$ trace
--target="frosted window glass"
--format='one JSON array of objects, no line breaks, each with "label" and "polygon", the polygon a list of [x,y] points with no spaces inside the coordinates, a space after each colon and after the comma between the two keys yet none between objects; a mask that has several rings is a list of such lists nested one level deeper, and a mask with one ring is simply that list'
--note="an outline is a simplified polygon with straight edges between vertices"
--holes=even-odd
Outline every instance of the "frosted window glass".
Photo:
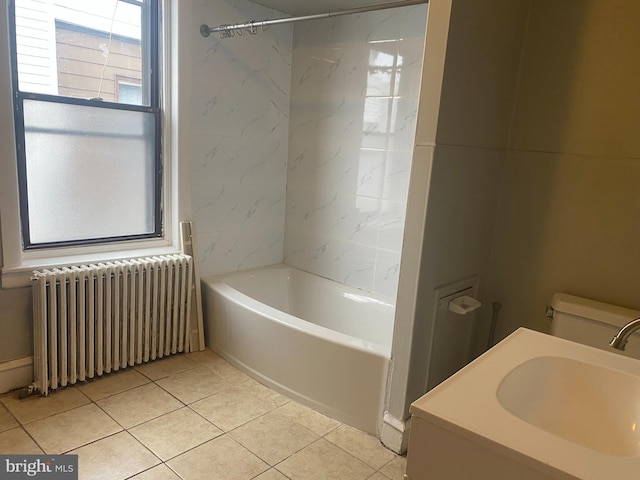
[{"label": "frosted window glass", "polygon": [[154,232],[155,179],[154,170],[155,146],[155,118],[152,113],[109,109],[29,100],[24,99],[24,108],[26,166],[30,237],[32,244],[148,234]]}]

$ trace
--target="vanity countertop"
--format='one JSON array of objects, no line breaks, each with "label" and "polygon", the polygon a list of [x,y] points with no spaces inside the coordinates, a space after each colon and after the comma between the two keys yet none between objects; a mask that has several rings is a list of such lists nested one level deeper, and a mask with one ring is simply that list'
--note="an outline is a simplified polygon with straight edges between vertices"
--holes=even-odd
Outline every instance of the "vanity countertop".
[{"label": "vanity countertop", "polygon": [[[499,401],[497,394],[502,382],[514,369],[531,360],[542,357],[560,357],[597,366],[604,375],[612,369],[621,378],[630,378],[634,383],[640,379],[640,361],[526,329],[521,328],[411,405],[411,414],[474,442],[478,443],[518,462],[547,473],[551,478],[609,479],[636,478],[640,471],[640,446],[637,454],[615,455],[600,452],[556,435],[534,425],[509,412]],[[640,398],[638,398],[636,412],[630,412],[628,428],[635,432],[637,422],[640,431]],[[611,402],[611,409],[617,406]]]}]

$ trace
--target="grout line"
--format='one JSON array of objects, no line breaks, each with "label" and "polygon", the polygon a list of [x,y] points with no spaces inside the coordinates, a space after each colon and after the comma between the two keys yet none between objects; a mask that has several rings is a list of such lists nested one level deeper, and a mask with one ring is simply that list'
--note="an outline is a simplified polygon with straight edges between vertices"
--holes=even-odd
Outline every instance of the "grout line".
[{"label": "grout line", "polygon": [[44,449],[42,445],[37,442],[37,441],[23,425],[20,425],[20,427],[35,444],[44,454],[47,454]]},{"label": "grout line", "polygon": [[5,431],[11,430],[17,426],[22,426],[21,422],[17,419],[15,415],[9,410],[3,402],[1,396],[0,398],[0,405],[16,423],[16,425],[0,432],[1,434]]}]

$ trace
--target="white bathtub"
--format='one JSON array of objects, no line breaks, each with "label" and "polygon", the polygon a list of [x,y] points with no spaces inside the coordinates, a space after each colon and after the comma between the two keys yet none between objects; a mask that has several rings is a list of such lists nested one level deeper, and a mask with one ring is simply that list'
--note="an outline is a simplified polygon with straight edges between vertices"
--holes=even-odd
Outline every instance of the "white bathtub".
[{"label": "white bathtub", "polygon": [[206,344],[223,357],[261,382],[272,387],[321,412],[366,432],[377,434],[382,420],[384,399],[391,346],[395,306],[386,298],[356,289],[283,265],[277,265],[233,274],[203,279]]}]

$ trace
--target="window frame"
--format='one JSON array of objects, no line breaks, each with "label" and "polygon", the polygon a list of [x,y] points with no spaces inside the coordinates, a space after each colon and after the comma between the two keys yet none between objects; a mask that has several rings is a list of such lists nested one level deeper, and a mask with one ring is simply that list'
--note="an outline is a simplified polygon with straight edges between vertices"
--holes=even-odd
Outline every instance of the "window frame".
[{"label": "window frame", "polygon": [[120,86],[124,85],[133,86],[142,86],[142,82],[137,79],[130,77],[120,75],[116,75],[115,80],[115,87],[116,85],[115,94],[115,99],[117,103],[120,103]]},{"label": "window frame", "polygon": [[[148,99],[143,88],[143,104],[148,102],[149,106],[125,104],[115,102],[30,92],[24,92],[19,90],[15,4],[15,0],[9,0],[8,17],[12,91],[12,96],[14,107],[14,120],[20,218],[22,247],[24,251],[71,247],[76,246],[104,245],[162,238],[164,234],[163,209],[163,186],[162,111],[160,87],[162,81],[160,63],[162,53],[160,47],[160,37],[163,31],[160,11],[162,0],[117,0],[141,7],[142,83],[149,82]],[[27,166],[25,146],[26,133],[24,123],[23,106],[25,100],[138,112],[152,114],[155,122],[153,185],[153,215],[154,227],[153,231],[139,234],[50,242],[32,243],[30,233]]]}]

